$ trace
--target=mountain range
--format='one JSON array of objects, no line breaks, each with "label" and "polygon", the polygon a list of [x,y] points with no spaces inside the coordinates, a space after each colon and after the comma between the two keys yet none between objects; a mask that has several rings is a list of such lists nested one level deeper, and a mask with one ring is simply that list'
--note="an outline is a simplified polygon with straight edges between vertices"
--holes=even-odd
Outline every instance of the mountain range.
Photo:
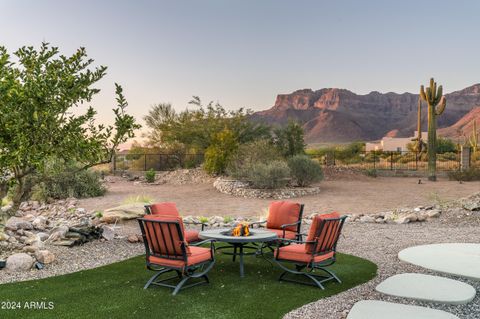
[{"label": "mountain range", "polygon": [[[293,119],[303,125],[306,143],[339,143],[355,141],[369,141],[378,140],[385,136],[398,137],[410,137],[417,128],[417,112],[418,94],[406,93],[382,93],[374,91],[364,95],[360,95],[345,89],[331,88],[326,88],[318,90],[304,89],[288,94],[279,94],[276,99],[275,104],[269,109],[252,114],[252,120],[273,124],[282,125]],[[447,106],[443,114],[437,117],[437,124],[440,135],[452,138],[471,134],[471,120],[477,118],[480,125],[480,83],[458,91],[446,94]],[[422,130],[427,131],[427,105],[422,103]]]}]

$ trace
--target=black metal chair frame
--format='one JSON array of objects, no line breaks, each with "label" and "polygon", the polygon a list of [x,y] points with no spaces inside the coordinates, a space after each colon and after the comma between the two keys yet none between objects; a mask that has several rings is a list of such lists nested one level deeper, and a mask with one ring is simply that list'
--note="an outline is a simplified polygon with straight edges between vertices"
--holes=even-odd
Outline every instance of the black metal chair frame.
[{"label": "black metal chair frame", "polygon": [[[336,261],[335,255],[337,243],[341,233],[345,220],[348,216],[343,216],[339,218],[331,218],[322,220],[322,221],[316,232],[315,236],[316,240],[322,233],[325,228],[328,233],[329,229],[326,227],[339,227],[336,233],[330,230],[330,235],[323,238],[321,242],[319,240],[309,241],[279,239],[280,242],[296,243],[301,244],[313,244],[310,262],[303,262],[279,258],[280,248],[283,246],[279,243],[273,260],[284,272],[279,276],[279,281],[285,281],[320,287],[323,291],[325,288],[322,283],[333,280],[342,283],[341,281],[333,271],[324,268],[333,265]],[[317,263],[313,262],[314,258],[317,256],[327,254],[333,252],[333,257]],[[307,282],[288,278],[284,278],[289,274],[299,276],[303,276],[311,280],[311,282]],[[330,242],[332,242],[332,246],[317,252],[317,247],[321,247]],[[295,270],[289,268],[281,263],[291,263],[295,264]],[[327,274],[322,275],[314,273],[315,269],[322,271]],[[335,235],[335,238],[331,237]]]},{"label": "black metal chair frame", "polygon": [[[286,230],[287,227],[297,225],[296,236],[296,240],[301,240],[301,225],[303,216],[304,208],[304,203],[300,205],[299,217],[297,221],[293,223],[288,224],[284,224],[280,226],[283,232],[282,238],[285,238]],[[257,225],[259,225],[259,227],[266,227],[263,225],[261,225],[267,223],[266,219],[265,221],[254,222],[250,223],[250,226]]]},{"label": "black metal chair frame", "polygon": [[[197,222],[191,221],[193,222],[187,221],[183,221],[184,224],[201,225],[201,230],[203,231],[206,226],[208,226],[208,224],[201,222]],[[144,205],[145,209],[146,215],[152,215],[151,209],[151,205]]]},{"label": "black metal chair frame", "polygon": [[[211,259],[204,262],[192,265],[187,265],[188,260],[187,249],[181,227],[179,221],[161,221],[139,218],[138,220],[142,234],[146,252],[146,263],[147,269],[157,272],[147,282],[144,287],[145,290],[151,285],[163,286],[174,289],[172,295],[176,295],[180,290],[202,284],[209,284],[209,279],[207,273],[211,270],[215,263],[214,254],[215,248],[213,239],[205,240],[189,246],[198,246],[210,242]],[[173,245],[174,254],[169,254],[167,250],[163,253],[154,253],[148,243],[155,242],[160,249],[160,241],[162,238],[164,242],[167,235],[173,243],[172,227],[178,233],[181,243],[181,251],[177,252]],[[150,262],[150,256],[167,259],[184,261],[185,267],[177,267],[160,265]],[[152,227],[154,233],[153,237],[145,231],[145,223],[155,223],[168,225],[168,235],[159,226],[160,234],[155,230],[155,226]],[[170,272],[176,272],[175,276],[160,280],[156,280],[159,276]],[[188,280],[202,277],[203,281],[196,282],[189,285],[184,285]],[[165,283],[174,279],[179,279],[178,284],[171,284]]]}]

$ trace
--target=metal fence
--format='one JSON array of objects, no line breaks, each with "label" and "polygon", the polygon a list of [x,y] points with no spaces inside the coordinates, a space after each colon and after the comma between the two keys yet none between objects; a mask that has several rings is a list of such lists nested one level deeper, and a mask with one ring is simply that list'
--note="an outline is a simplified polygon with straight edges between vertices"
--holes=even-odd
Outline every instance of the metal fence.
[{"label": "metal fence", "polygon": [[203,154],[164,154],[118,154],[113,157],[113,171],[147,171],[151,169],[158,171],[164,171],[173,170],[181,168],[194,168],[202,164],[204,159]]},{"label": "metal fence", "polygon": [[[404,152],[397,151],[393,152],[372,151],[349,154],[340,151],[338,152],[330,152],[319,155],[309,155],[313,158],[318,160],[321,164],[362,169],[389,170],[394,170],[417,171],[427,170],[428,164],[426,153]],[[146,171],[152,169],[156,171],[164,171],[173,170],[181,168],[192,168],[200,166],[203,162],[204,158],[204,154],[173,154],[163,153],[161,154],[117,154],[113,160],[113,169],[116,171]],[[450,152],[448,153],[437,154],[437,171],[452,171],[460,169],[460,152]],[[471,166],[480,168],[480,157],[477,153],[477,156],[472,156]]]},{"label": "metal fence", "polygon": [[[426,170],[428,166],[427,154],[405,151],[374,151],[362,152],[354,154],[347,154],[341,152],[331,152],[320,155],[309,155],[313,158],[317,159],[322,163],[326,165],[330,165],[363,169],[388,170],[400,170],[415,171]],[[447,153],[437,154],[437,170],[442,171],[451,171],[460,169],[460,153],[449,152]]]}]

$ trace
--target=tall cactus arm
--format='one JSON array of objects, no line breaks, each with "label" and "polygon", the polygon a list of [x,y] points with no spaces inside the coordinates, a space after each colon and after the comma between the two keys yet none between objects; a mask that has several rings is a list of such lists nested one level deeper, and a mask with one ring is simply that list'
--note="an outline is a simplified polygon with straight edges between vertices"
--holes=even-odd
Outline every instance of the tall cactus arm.
[{"label": "tall cactus arm", "polygon": [[436,115],[440,115],[444,112],[446,105],[446,100],[445,96],[442,96],[440,99],[439,104],[438,102],[436,109],[435,107],[435,111]]},{"label": "tall cactus arm", "polygon": [[421,85],[420,92],[420,98],[425,101],[427,100],[425,90],[423,85]]},{"label": "tall cactus arm", "polygon": [[436,103],[434,104],[438,104],[440,102],[443,95],[443,88],[441,84],[438,88],[438,90],[436,96]]}]

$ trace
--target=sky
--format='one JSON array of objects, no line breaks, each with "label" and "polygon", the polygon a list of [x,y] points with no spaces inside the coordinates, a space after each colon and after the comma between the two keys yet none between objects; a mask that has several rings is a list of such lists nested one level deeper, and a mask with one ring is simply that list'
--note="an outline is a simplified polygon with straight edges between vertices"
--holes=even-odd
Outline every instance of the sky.
[{"label": "sky", "polygon": [[79,1],[57,0],[0,0],[0,44],[12,52],[24,45],[39,47],[43,40],[59,47],[61,54],[69,55],[82,45],[96,64],[108,66],[108,74],[96,85],[102,90],[92,103],[99,115],[99,122],[111,123],[114,104],[114,81],[121,84],[129,104],[129,112],[141,120],[153,104],[169,102],[178,110],[184,110],[193,95],[200,96],[203,101],[218,101],[229,109],[245,107],[255,110],[267,109],[273,105],[277,94],[305,88],[319,89],[326,87],[346,88],[356,93],[365,94],[371,91],[390,92],[417,92],[420,84],[426,84],[432,75],[444,88],[445,92],[452,92],[480,82],[480,0],[437,1],[423,0],[341,1],[223,0],[159,1],[85,0]]}]

